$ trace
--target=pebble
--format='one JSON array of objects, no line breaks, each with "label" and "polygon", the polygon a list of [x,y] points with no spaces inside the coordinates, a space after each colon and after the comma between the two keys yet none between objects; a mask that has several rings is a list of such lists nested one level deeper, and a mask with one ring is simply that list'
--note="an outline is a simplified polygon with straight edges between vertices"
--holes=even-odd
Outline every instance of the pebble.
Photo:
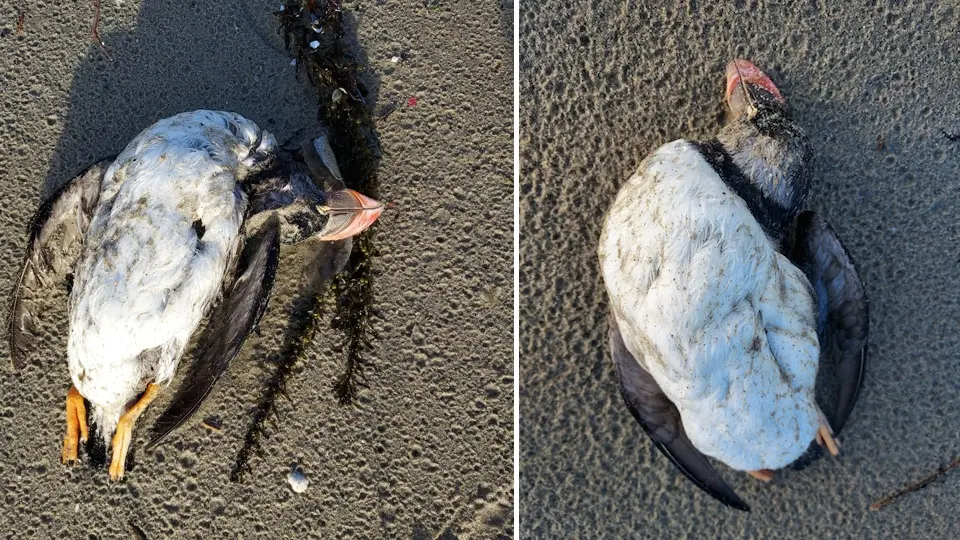
[{"label": "pebble", "polygon": [[288,474],[287,477],[288,482],[294,492],[299,494],[305,492],[307,489],[309,484],[309,480],[305,475],[298,467],[294,467]]}]

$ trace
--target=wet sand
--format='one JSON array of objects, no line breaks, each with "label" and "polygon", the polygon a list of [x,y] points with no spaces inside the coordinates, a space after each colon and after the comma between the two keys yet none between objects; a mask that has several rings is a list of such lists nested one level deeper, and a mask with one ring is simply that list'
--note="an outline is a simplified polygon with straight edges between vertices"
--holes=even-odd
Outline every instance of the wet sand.
[{"label": "wet sand", "polygon": [[[710,2],[597,2],[589,6],[548,0],[521,7],[521,369],[521,537],[534,538],[952,538],[960,536],[960,470],[874,513],[868,505],[960,456],[960,264],[960,143],[943,135],[960,131],[960,38],[960,6],[915,1],[904,7],[828,3]],[[815,155],[815,181],[809,205],[831,221],[858,263],[870,297],[871,323],[868,369],[860,399],[842,435],[843,456],[821,459],[801,472],[785,471],[770,485],[718,465],[720,473],[754,509],[749,515],[726,508],[692,485],[657,451],[622,404],[606,345],[606,300],[598,271],[596,244],[604,214],[619,187],[650,151],[673,139],[711,137],[721,123],[724,66],[735,55],[750,59],[771,75],[811,139]]]},{"label": "wet sand", "polygon": [[[0,346],[0,489],[5,507],[0,536],[28,538],[132,538],[134,524],[150,538],[495,538],[513,535],[512,188],[512,10],[495,2],[375,2],[347,3],[349,24],[356,26],[367,57],[366,81],[381,105],[396,101],[398,109],[377,124],[385,153],[380,172],[380,199],[393,205],[379,221],[376,296],[378,342],[358,408],[338,406],[330,387],[343,368],[338,335],[325,332],[288,387],[289,400],[279,402],[279,418],[244,484],[227,480],[263,384],[276,367],[266,360],[277,351],[294,296],[303,285],[300,250],[285,249],[274,294],[259,336],[252,336],[199,415],[154,451],[143,451],[149,427],[172,395],[171,390],[143,416],[135,445],[135,465],[123,482],[109,484],[106,472],[59,464],[64,421],[66,309],[62,293],[44,322],[44,339],[24,371],[12,371],[6,345]],[[0,1],[0,124],[1,290],[9,292],[25,249],[27,223],[42,198],[95,159],[117,153],[139,131],[160,118],[186,110],[210,108],[240,112],[283,140],[314,127],[316,93],[304,80],[297,81],[269,10],[278,6],[248,1],[228,4],[104,0],[101,32],[112,62],[89,39],[92,11],[87,2],[56,5]],[[285,479],[292,464],[299,464],[311,482],[305,494],[294,494]],[[198,419],[217,414],[224,420],[220,433],[201,429]],[[24,9],[23,34],[17,35],[17,11]]]}]

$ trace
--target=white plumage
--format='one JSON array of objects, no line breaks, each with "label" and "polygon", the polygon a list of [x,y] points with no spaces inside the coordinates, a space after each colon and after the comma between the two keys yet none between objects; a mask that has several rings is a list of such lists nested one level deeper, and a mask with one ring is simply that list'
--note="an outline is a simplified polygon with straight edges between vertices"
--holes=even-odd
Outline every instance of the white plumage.
[{"label": "white plumage", "polygon": [[729,188],[693,145],[680,139],[665,145],[646,159],[617,196],[604,224],[599,250],[602,273],[625,344],[679,410],[687,436],[700,451],[740,470],[779,469],[799,457],[817,433],[820,413],[813,395],[819,356],[814,294],[805,275],[778,251],[740,197]]},{"label": "white plumage", "polygon": [[[107,442],[120,415],[150,380],[158,384],[170,383],[186,344],[222,287],[224,276],[235,257],[247,199],[236,182],[237,171],[248,165],[254,153],[268,151],[276,144],[272,136],[237,114],[198,110],[159,121],[135,138],[108,169],[102,181],[100,201],[92,220],[75,274],[74,290],[71,297],[68,351],[69,369],[74,385],[93,405],[92,414]],[[193,223],[199,222],[205,230],[199,239]]]}]

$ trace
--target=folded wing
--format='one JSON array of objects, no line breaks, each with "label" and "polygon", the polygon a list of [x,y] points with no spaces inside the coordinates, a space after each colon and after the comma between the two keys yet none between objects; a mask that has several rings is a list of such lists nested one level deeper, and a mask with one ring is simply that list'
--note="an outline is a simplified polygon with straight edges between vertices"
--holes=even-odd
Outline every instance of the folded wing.
[{"label": "folded wing", "polygon": [[271,217],[257,236],[248,241],[237,269],[237,277],[221,302],[211,313],[210,320],[199,341],[193,362],[182,384],[178,389],[169,407],[157,420],[149,446],[155,446],[166,436],[188,420],[200,407],[226,369],[229,363],[239,352],[246,338],[258,323],[266,309],[274,280],[279,257],[279,221]]},{"label": "folded wing", "polygon": [[742,511],[750,511],[749,507],[722,478],[702,453],[694,447],[684,432],[680,415],[676,408],[659,387],[654,379],[627,350],[614,317],[609,317],[611,354],[615,365],[622,396],[629,410],[660,451],[686,476],[699,487],[724,504]]},{"label": "folded wing", "polygon": [[866,359],[866,346],[869,327],[868,303],[864,285],[851,256],[829,224],[817,214],[808,211],[803,213],[797,218],[796,239],[791,259],[807,276],[817,294],[818,310],[818,331],[823,355],[836,350],[836,374],[838,385],[838,400],[831,426],[836,433],[840,432],[855,405],[864,378]]},{"label": "folded wing", "polygon": [[81,252],[85,236],[99,198],[101,182],[105,172],[114,159],[110,157],[96,163],[62,187],[38,209],[31,222],[27,252],[22,269],[11,295],[11,304],[7,324],[7,330],[12,362],[15,368],[23,368],[28,352],[34,343],[39,313],[36,301],[44,288],[61,283],[72,270]]}]

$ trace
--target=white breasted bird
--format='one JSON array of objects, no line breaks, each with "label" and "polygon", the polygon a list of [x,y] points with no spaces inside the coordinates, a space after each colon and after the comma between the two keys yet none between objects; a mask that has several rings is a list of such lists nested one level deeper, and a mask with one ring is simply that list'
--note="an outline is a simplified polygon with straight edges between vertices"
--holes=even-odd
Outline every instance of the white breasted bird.
[{"label": "white breasted bird", "polygon": [[[851,257],[826,221],[811,212],[801,212],[810,186],[810,149],[805,133],[790,119],[784,98],[769,77],[748,61],[735,60],[726,67],[728,122],[711,141],[672,141],[653,152],[620,190],[606,218],[599,244],[599,261],[610,304],[610,343],[622,395],[629,409],[658,448],[693,482],[729,507],[750,510],[704,456],[709,456],[765,481],[803,455],[815,439],[835,455],[839,454],[836,438],[855,404],[863,376],[868,328],[867,300],[864,287]],[[816,374],[822,357],[836,362],[837,402],[829,421],[815,399]]]},{"label": "white breasted bird", "polygon": [[[69,304],[68,368],[72,381],[66,400],[67,429],[61,459],[67,463],[78,459],[78,443],[88,439],[88,418],[98,429],[104,445],[111,448],[110,478],[122,478],[136,420],[172,378],[191,338],[206,314],[212,315],[197,345],[195,363],[153,430],[153,443],[180,425],[195,412],[266,310],[281,245],[314,237],[330,241],[349,238],[368,228],[382,212],[382,204],[344,187],[325,135],[313,142],[327,171],[308,166],[277,146],[274,137],[249,120],[233,113],[201,110],[179,114],[160,121],[140,133],[118,157],[100,161],[63,187],[41,206],[31,224],[27,256],[14,292],[7,330],[14,367],[23,366],[36,333],[41,288],[63,284],[69,273],[73,275]],[[325,174],[333,185],[326,191],[313,182],[315,174]]]}]

